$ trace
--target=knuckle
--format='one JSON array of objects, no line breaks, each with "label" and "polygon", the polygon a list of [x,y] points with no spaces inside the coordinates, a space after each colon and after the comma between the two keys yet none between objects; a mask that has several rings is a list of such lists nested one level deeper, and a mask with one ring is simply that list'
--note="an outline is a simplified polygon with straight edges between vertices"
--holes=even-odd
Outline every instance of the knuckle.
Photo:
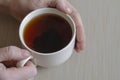
[{"label": "knuckle", "polygon": [[51,0],[48,5],[51,7],[55,7],[57,3],[57,0]]},{"label": "knuckle", "polygon": [[16,52],[16,49],[19,49],[15,46],[8,46],[6,50],[7,50],[6,53],[7,51],[7,56],[12,57],[13,57],[15,52]]},{"label": "knuckle", "polygon": [[15,46],[8,46],[6,50],[7,50],[8,55],[11,55],[13,51],[14,47]]},{"label": "knuckle", "polygon": [[8,51],[10,51],[16,48],[15,46],[8,46],[7,49],[8,47]]},{"label": "knuckle", "polygon": [[31,10],[34,10],[44,6],[44,2],[46,1],[41,0],[37,0],[35,1],[31,1],[29,5],[29,9]]}]

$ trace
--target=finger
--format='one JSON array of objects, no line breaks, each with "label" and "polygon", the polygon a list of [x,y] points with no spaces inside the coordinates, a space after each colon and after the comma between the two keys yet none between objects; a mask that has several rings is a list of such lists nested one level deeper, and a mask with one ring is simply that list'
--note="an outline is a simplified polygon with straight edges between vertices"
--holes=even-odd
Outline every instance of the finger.
[{"label": "finger", "polygon": [[61,11],[65,13],[71,13],[71,11],[67,5],[65,4],[65,0],[52,0],[49,5],[49,7],[53,7],[56,8]]},{"label": "finger", "polygon": [[[29,62],[27,62],[27,64],[25,65],[25,67],[22,67],[22,68],[16,68],[14,67],[14,68],[8,68],[6,72],[7,73],[6,75],[7,75],[7,77],[9,77],[9,75],[10,75],[11,79],[13,78],[14,80],[18,80],[19,79],[19,80],[27,80],[33,78],[37,74],[37,71],[35,65],[33,63],[29,61]],[[11,74],[11,75],[10,74]]]},{"label": "finger", "polygon": [[13,46],[9,46],[9,47],[0,48],[0,62],[4,61],[8,61],[11,60],[9,61],[14,60],[18,61],[26,58],[30,56],[30,54],[27,50],[21,49],[17,47]]},{"label": "finger", "polygon": [[77,52],[78,52],[84,49],[85,47],[85,36],[84,27],[82,22],[81,17],[80,15],[74,7],[67,1],[66,2],[66,6],[67,4],[70,9],[71,9],[71,13],[68,13],[72,18],[74,20],[76,27],[76,33],[77,31],[76,36],[76,41],[75,48]]}]

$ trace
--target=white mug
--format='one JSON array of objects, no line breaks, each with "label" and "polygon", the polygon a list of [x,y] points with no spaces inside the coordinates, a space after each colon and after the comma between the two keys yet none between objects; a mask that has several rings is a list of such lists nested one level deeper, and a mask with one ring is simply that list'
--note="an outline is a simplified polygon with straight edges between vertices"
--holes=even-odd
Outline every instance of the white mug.
[{"label": "white mug", "polygon": [[[69,59],[73,52],[74,48],[76,33],[75,23],[74,22],[70,16],[56,9],[52,8],[40,8],[42,9],[38,9],[34,11],[33,11],[26,16],[23,20],[20,26],[19,31],[19,36],[22,43],[25,48],[31,52],[32,56],[32,57],[30,57],[25,60],[20,61],[18,64],[19,66],[25,64],[29,59],[33,57],[34,64],[35,63],[37,65],[44,67],[48,67],[57,66],[63,63]],[[62,17],[70,24],[72,31],[72,39],[70,41],[65,47],[58,51],[50,53],[44,54],[46,53],[41,53],[31,49],[26,45],[23,37],[23,33],[26,26],[29,21],[39,15],[46,14],[44,13],[49,13],[56,14]]]}]

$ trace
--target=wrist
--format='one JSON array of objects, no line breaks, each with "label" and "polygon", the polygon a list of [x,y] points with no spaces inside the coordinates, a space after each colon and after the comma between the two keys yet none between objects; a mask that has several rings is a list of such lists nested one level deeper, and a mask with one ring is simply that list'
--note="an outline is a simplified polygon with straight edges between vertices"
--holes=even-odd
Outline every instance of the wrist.
[{"label": "wrist", "polygon": [[11,0],[0,0],[0,12],[7,13],[9,13],[9,1]]}]

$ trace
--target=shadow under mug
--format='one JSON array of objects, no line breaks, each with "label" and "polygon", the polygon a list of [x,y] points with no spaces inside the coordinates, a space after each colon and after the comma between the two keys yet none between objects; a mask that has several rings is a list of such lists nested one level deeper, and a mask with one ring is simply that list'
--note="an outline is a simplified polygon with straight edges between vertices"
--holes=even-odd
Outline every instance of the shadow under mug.
[{"label": "shadow under mug", "polygon": [[[20,66],[25,64],[30,58],[33,58],[33,61],[36,65],[44,67],[48,67],[57,66],[63,63],[69,59],[73,52],[74,48],[76,33],[75,23],[74,22],[70,16],[56,9],[52,8],[40,8],[42,9],[38,9],[34,11],[33,11],[26,16],[23,20],[20,25],[19,32],[19,34],[20,40],[24,47],[31,52],[32,57],[30,57],[27,59],[20,61],[19,64]],[[29,21],[39,15],[45,14],[48,13],[49,13],[58,15],[62,17],[69,23],[72,30],[72,37],[69,43],[63,48],[62,49],[55,52],[44,54],[46,53],[41,53],[34,50],[33,50],[27,46],[24,40],[23,35],[24,30],[27,24],[28,22],[29,24]]]}]

